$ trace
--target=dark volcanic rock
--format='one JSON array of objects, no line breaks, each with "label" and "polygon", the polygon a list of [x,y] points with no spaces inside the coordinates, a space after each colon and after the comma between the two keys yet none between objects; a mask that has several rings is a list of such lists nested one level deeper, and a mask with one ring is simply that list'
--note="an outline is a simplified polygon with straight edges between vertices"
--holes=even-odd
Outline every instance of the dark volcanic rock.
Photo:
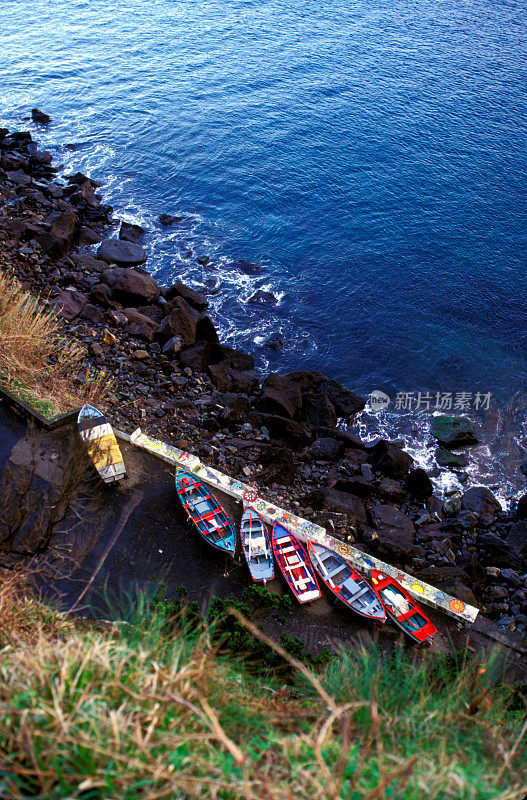
[{"label": "dark volcanic rock", "polygon": [[233,269],[237,270],[246,274],[252,274],[259,271],[261,267],[257,264],[240,259],[228,263],[226,269]]},{"label": "dark volcanic rock", "polygon": [[101,241],[101,237],[99,233],[93,229],[87,226],[83,226],[80,230],[78,243],[79,247],[87,246],[99,243]]},{"label": "dark volcanic rock", "polygon": [[319,385],[319,391],[328,398],[335,408],[336,412],[339,417],[348,418],[362,410],[366,404],[366,400],[354,393],[335,381],[324,378]]},{"label": "dark volcanic rock", "polygon": [[311,438],[305,427],[300,423],[285,417],[253,411],[247,415],[247,420],[255,428],[259,428],[265,426],[269,431],[272,438],[282,440],[287,442],[293,447],[300,448],[305,446],[310,442]]},{"label": "dark volcanic rock", "polygon": [[183,216],[175,216],[167,213],[163,213],[159,215],[159,220],[162,225],[167,227],[178,223],[183,220]]},{"label": "dark volcanic rock", "polygon": [[215,363],[225,362],[230,367],[235,370],[242,371],[250,371],[254,370],[254,358],[248,354],[225,345],[220,345],[214,348],[215,356]]},{"label": "dark volcanic rock", "polygon": [[302,395],[302,418],[306,424],[313,428],[322,427],[335,427],[337,422],[337,414],[334,406],[326,395],[319,393],[307,393]]},{"label": "dark volcanic rock", "polygon": [[54,212],[48,219],[49,226],[49,231],[37,236],[37,240],[40,245],[43,252],[51,257],[58,258],[62,256],[72,245],[77,223],[77,217],[73,211],[67,208]]},{"label": "dark volcanic rock", "polygon": [[268,337],[264,342],[265,346],[277,352],[282,351],[285,343],[283,338],[279,334],[275,334]]},{"label": "dark volcanic rock", "polygon": [[278,305],[278,299],[275,295],[270,292],[259,289],[249,298],[248,302],[253,304],[260,305],[268,307],[272,307]]},{"label": "dark volcanic rock", "polygon": [[204,294],[189,287],[182,282],[178,282],[170,287],[165,293],[165,297],[169,302],[178,297],[183,297],[188,303],[199,311],[204,311],[208,306],[208,300]]},{"label": "dark volcanic rock", "polygon": [[299,387],[289,381],[286,377],[271,373],[264,382],[260,396],[255,404],[255,408],[263,413],[274,414],[288,417],[292,419],[299,415],[302,403],[302,396]]},{"label": "dark volcanic rock", "polygon": [[416,468],[409,472],[405,480],[405,489],[413,496],[417,498],[424,498],[433,494],[433,486],[429,477],[425,470],[421,468]]},{"label": "dark volcanic rock", "polygon": [[368,523],[365,506],[361,499],[353,495],[333,489],[329,489],[325,491],[325,499],[324,504],[326,509],[340,513],[345,513],[353,524],[362,529],[366,527]]},{"label": "dark volcanic rock", "polygon": [[404,497],[404,491],[402,487],[398,482],[391,478],[383,477],[379,484],[379,491],[382,496],[395,502],[401,502]]},{"label": "dark volcanic rock", "polygon": [[380,544],[387,550],[393,553],[398,557],[407,557],[412,551],[414,547],[415,528],[411,520],[400,511],[390,505],[375,504],[370,511],[372,523],[378,534]]},{"label": "dark volcanic rock", "polygon": [[158,331],[158,337],[167,339],[177,335],[181,337],[182,342],[185,347],[193,344],[196,340],[196,329],[199,315],[181,296],[175,299],[168,316],[162,322]]},{"label": "dark volcanic rock", "polygon": [[[210,343],[205,341],[201,341],[194,344],[181,350],[179,357],[180,363],[183,368],[188,367],[198,372],[205,372],[210,360]],[[172,339],[168,341],[174,341]]]},{"label": "dark volcanic rock", "polygon": [[114,296],[121,301],[136,305],[153,302],[160,296],[160,290],[158,284],[151,276],[141,271],[129,268],[119,277],[113,289]]},{"label": "dark volcanic rock", "polygon": [[79,315],[89,300],[84,294],[77,292],[62,291],[59,295],[54,298],[50,301],[49,305],[54,311],[67,320],[71,321]]},{"label": "dark volcanic rock", "polygon": [[518,501],[516,507],[516,516],[521,519],[527,519],[527,494],[524,494]]},{"label": "dark volcanic rock", "polygon": [[399,447],[385,440],[381,440],[371,448],[371,462],[374,467],[382,472],[386,476],[397,479],[404,478],[409,471],[413,463],[413,458],[407,453]]},{"label": "dark volcanic rock", "polygon": [[105,239],[98,248],[97,254],[99,258],[109,263],[115,263],[123,266],[130,267],[142,264],[146,261],[146,255],[144,249],[139,245],[118,239]]},{"label": "dark volcanic rock", "polygon": [[350,478],[341,478],[337,480],[333,488],[338,491],[352,494],[361,497],[369,497],[373,492],[375,487],[373,485],[367,478],[358,475]]},{"label": "dark volcanic rock", "polygon": [[209,365],[208,370],[209,374],[214,384],[220,392],[227,393],[232,392],[246,394],[251,394],[254,390],[258,388],[258,378],[255,371],[238,371],[231,368],[224,364]]},{"label": "dark volcanic rock", "polygon": [[484,524],[491,524],[502,510],[501,505],[487,487],[473,487],[462,495],[461,504],[463,509],[474,512]]},{"label": "dark volcanic rock", "polygon": [[140,244],[145,234],[145,229],[138,225],[129,223],[122,221],[119,233],[119,239],[137,244]]},{"label": "dark volcanic rock", "polygon": [[219,337],[215,327],[211,319],[208,315],[202,315],[197,319],[196,330],[196,341],[200,341],[219,344]]},{"label": "dark volcanic rock", "polygon": [[444,448],[440,447],[436,451],[435,455],[437,464],[442,467],[463,468],[467,466],[469,462],[467,457],[464,455],[454,453]]},{"label": "dark volcanic rock", "polygon": [[320,460],[333,461],[338,459],[342,453],[344,448],[344,443],[337,440],[337,439],[326,437],[319,437],[311,446],[309,452],[314,460]]},{"label": "dark volcanic rock", "polygon": [[475,435],[472,423],[469,419],[462,417],[437,416],[432,419],[431,427],[432,433],[438,442],[446,448],[451,449],[466,445],[476,444],[478,440]]},{"label": "dark volcanic rock", "polygon": [[513,525],[508,533],[506,540],[507,546],[516,554],[525,558],[527,557],[527,522],[518,522]]},{"label": "dark volcanic rock", "polygon": [[51,116],[43,112],[37,108],[33,108],[31,113],[33,121],[39,124],[46,125],[51,122]]}]

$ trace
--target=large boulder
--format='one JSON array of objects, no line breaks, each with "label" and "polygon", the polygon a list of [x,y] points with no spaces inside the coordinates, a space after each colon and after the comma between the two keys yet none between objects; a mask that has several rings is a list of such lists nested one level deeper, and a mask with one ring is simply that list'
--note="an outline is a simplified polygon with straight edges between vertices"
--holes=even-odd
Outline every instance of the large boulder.
[{"label": "large boulder", "polygon": [[218,391],[225,393],[251,394],[254,390],[258,388],[258,378],[255,371],[242,371],[234,370],[223,362],[222,364],[210,365],[208,371],[211,378]]},{"label": "large boulder", "polygon": [[335,408],[338,417],[347,418],[361,411],[366,406],[366,400],[351,391],[334,380],[324,379],[319,386],[319,391],[326,396]]},{"label": "large boulder", "polygon": [[281,415],[292,419],[298,416],[302,403],[302,396],[299,387],[287,379],[286,377],[271,373],[266,379],[262,387],[262,391],[258,399],[255,404],[256,409],[264,413]]},{"label": "large boulder", "polygon": [[82,293],[76,291],[72,292],[66,291],[61,291],[58,295],[49,302],[49,307],[55,311],[60,316],[69,321],[71,321],[78,317],[88,302],[87,296]]},{"label": "large boulder", "polygon": [[337,460],[342,453],[344,448],[344,443],[334,438],[326,437],[318,437],[309,449],[310,456],[315,460],[333,461]]},{"label": "large boulder", "polygon": [[70,249],[74,238],[77,222],[77,218],[72,209],[65,208],[55,212],[48,217],[47,221],[50,227],[48,231],[36,236],[36,238],[43,252],[47,255],[54,258],[59,258]]},{"label": "large boulder", "polygon": [[509,548],[516,554],[524,558],[527,558],[527,522],[519,522],[514,523],[507,535],[506,542]]},{"label": "large boulder", "polygon": [[435,455],[437,464],[440,466],[455,469],[461,469],[467,466],[469,462],[467,457],[462,454],[454,453],[440,446],[436,451]]},{"label": "large boulder", "polygon": [[208,315],[203,314],[198,317],[196,328],[196,341],[200,341],[219,344],[219,337],[215,327],[211,319]]},{"label": "large boulder", "polygon": [[480,486],[473,487],[463,494],[461,500],[461,505],[463,509],[474,512],[479,518],[483,524],[490,525],[502,510],[501,505],[488,488]]},{"label": "large boulder", "polygon": [[363,501],[357,496],[331,488],[324,491],[324,505],[327,510],[339,513],[345,513],[350,521],[353,525],[362,529],[366,528],[368,525],[366,510]]},{"label": "large boulder", "polygon": [[253,357],[243,352],[227,346],[225,345],[219,345],[214,347],[214,363],[225,363],[234,370],[243,371],[250,371],[254,370],[254,361]]},{"label": "large boulder", "polygon": [[113,288],[113,295],[118,299],[132,305],[141,305],[155,301],[160,296],[160,290],[156,281],[147,273],[129,267],[118,279]]},{"label": "large boulder", "polygon": [[145,229],[138,225],[129,223],[122,221],[119,233],[119,240],[126,241],[139,245],[144,237]]},{"label": "large boulder", "polygon": [[181,282],[178,282],[165,291],[165,297],[167,301],[171,301],[178,297],[183,297],[188,304],[200,311],[204,311],[208,306],[208,301],[206,297],[203,293],[193,289]]},{"label": "large boulder", "polygon": [[111,238],[103,241],[97,250],[97,254],[100,259],[110,263],[114,263],[122,266],[131,267],[143,264],[146,260],[146,254],[144,250],[140,245],[128,241]]},{"label": "large boulder", "polygon": [[427,497],[433,494],[433,485],[428,475],[424,469],[421,468],[411,469],[407,475],[405,481],[405,489],[414,497],[420,499]]},{"label": "large boulder", "polygon": [[277,415],[251,411],[247,416],[247,420],[255,429],[265,426],[273,439],[275,439],[287,442],[291,447],[300,448],[304,447],[311,441],[311,437],[305,427],[300,423],[287,417]]},{"label": "large boulder", "polygon": [[126,308],[123,312],[128,321],[125,330],[130,335],[148,342],[153,342],[158,325],[155,321],[133,308]]},{"label": "large boulder", "polygon": [[522,495],[517,502],[516,509],[516,516],[520,519],[527,519],[527,493]]},{"label": "large boulder", "polygon": [[168,339],[174,336],[180,336],[184,347],[194,344],[196,340],[196,331],[199,315],[181,296],[175,299],[168,316],[164,318],[159,327],[158,332],[158,337],[162,339]]},{"label": "large boulder", "polygon": [[327,427],[331,428],[336,426],[337,420],[337,413],[335,407],[326,395],[321,393],[307,393],[302,395],[302,419],[312,428]]},{"label": "large boulder", "polygon": [[468,418],[460,417],[437,416],[432,419],[431,427],[432,433],[438,442],[445,448],[450,449],[467,445],[476,444],[478,441],[475,435],[472,423]]},{"label": "large boulder", "polygon": [[[205,372],[210,361],[210,343],[205,341],[201,341],[180,350],[179,355],[180,364],[183,368],[188,367],[197,372]],[[181,337],[173,337],[163,348],[163,353],[168,344],[176,339],[181,343]]]},{"label": "large boulder", "polygon": [[48,125],[51,121],[51,116],[43,112],[37,108],[32,108],[31,114],[33,122],[43,125]]},{"label": "large boulder", "polygon": [[383,475],[396,479],[400,479],[405,477],[409,471],[413,463],[413,458],[400,447],[385,440],[381,440],[372,447],[370,456],[372,465],[377,469],[381,471]]},{"label": "large boulder", "polygon": [[387,551],[398,557],[407,557],[414,549],[415,528],[411,520],[395,507],[389,505],[375,504],[370,511],[371,521],[378,535],[380,545]]}]

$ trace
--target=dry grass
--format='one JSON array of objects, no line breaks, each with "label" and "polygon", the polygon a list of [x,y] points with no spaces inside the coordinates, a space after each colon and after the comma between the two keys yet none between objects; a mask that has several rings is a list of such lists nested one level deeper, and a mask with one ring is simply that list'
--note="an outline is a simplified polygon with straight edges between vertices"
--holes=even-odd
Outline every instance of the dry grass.
[{"label": "dry grass", "polygon": [[[406,662],[395,672],[363,654],[356,659],[343,655],[329,673],[316,676],[283,652],[294,671],[288,686],[273,685],[272,675],[260,679],[246,672],[240,660],[219,659],[206,635],[168,634],[166,617],[142,604],[134,624],[83,628],[33,601],[18,599],[18,611],[8,611],[9,591],[4,589],[1,609],[19,630],[27,631],[27,601],[36,633],[11,636],[0,657],[0,793],[11,798],[83,798],[87,800],[152,800],[159,798],[239,798],[245,800],[396,800],[450,799],[461,800],[522,800],[527,787],[522,785],[521,765],[526,763],[521,718],[506,714],[504,691],[488,687],[487,701],[470,714],[469,701],[482,688],[474,683],[474,669],[463,668],[441,696],[424,667]],[[39,614],[54,616],[54,621],[38,622]]]},{"label": "dry grass", "polygon": [[17,279],[0,272],[0,376],[4,386],[25,399],[37,401],[44,412],[70,410],[85,402],[103,405],[113,386],[104,371],[86,371],[85,364],[87,355],[84,347],[60,333],[60,322],[53,312],[44,308],[38,300],[22,289]]}]

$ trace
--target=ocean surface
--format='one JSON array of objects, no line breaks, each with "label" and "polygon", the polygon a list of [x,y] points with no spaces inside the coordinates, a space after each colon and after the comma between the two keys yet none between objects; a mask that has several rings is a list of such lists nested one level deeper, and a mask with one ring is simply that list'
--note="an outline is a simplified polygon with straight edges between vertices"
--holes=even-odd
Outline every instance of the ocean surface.
[{"label": "ocean surface", "polygon": [[[379,388],[391,399],[387,410],[363,416],[364,434],[400,435],[429,468],[434,468],[427,421],[440,391],[477,419],[484,442],[470,476],[500,486],[503,499],[525,485],[518,464],[527,458],[527,420],[526,118],[527,10],[521,0],[289,0],[202,0],[198,3],[169,0],[3,0],[0,9],[0,125],[31,128],[67,171],[81,169],[104,183],[104,195],[119,216],[147,227],[148,268],[164,283],[180,279],[207,289],[220,332],[232,344],[253,352],[261,369],[316,368],[363,394]],[[35,105],[54,117],[47,131],[22,120]],[[275,294],[278,304],[265,308],[247,301],[258,288]],[[162,228],[157,216],[165,211],[183,218],[175,228]],[[268,336],[281,334],[285,349],[277,354],[264,345]]]}]

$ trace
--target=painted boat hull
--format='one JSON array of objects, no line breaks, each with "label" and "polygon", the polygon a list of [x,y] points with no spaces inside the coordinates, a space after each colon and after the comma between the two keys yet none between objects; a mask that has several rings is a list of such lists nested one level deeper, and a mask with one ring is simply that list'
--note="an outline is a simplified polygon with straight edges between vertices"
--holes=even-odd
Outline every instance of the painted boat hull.
[{"label": "painted boat hull", "polygon": [[383,603],[390,618],[414,641],[421,643],[429,639],[437,632],[436,628],[410,594],[395,579],[376,569],[371,569],[371,579],[373,588]]},{"label": "painted boat hull", "polygon": [[289,530],[279,523],[275,523],[272,534],[272,542],[273,552],[278,565],[289,587],[299,603],[309,603],[321,596],[317,580],[306,553],[301,543]]},{"label": "painted boat hull", "polygon": [[309,557],[314,568],[321,580],[327,587],[344,605],[363,618],[382,624],[386,621],[386,611],[382,602],[369,584],[343,557],[319,543],[308,540],[307,544]]},{"label": "painted boat hull", "polygon": [[176,491],[184,509],[197,531],[208,544],[219,551],[234,557],[236,546],[236,534],[233,524],[219,503],[206,486],[197,478],[190,473],[180,471],[176,474],[175,481]]},{"label": "painted boat hull", "polygon": [[89,458],[102,479],[106,483],[112,483],[121,479],[126,475],[126,471],[122,454],[111,426],[104,414],[89,404],[84,404],[79,413],[77,423],[80,436],[86,447]]},{"label": "painted boat hull", "polygon": [[261,581],[265,582],[274,578],[274,564],[272,551],[267,530],[262,518],[254,508],[248,506],[243,513],[240,526],[240,536],[242,548],[252,579],[257,582]]}]

